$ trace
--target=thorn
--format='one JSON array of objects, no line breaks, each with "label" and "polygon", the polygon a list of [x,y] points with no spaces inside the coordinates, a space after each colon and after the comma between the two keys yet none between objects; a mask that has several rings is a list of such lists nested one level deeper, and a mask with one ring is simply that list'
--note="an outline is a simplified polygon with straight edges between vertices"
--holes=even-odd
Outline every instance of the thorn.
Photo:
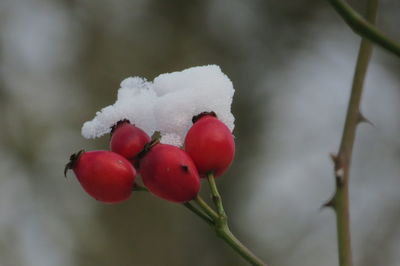
[{"label": "thorn", "polygon": [[338,161],[338,155],[334,154],[335,153],[330,153],[329,155],[334,164],[336,164]]},{"label": "thorn", "polygon": [[323,204],[320,208],[320,210],[323,210],[325,208],[330,208],[335,209],[335,200],[334,202],[335,197],[333,196],[330,200]]},{"label": "thorn", "polygon": [[358,122],[359,123],[366,123],[374,127],[376,126],[360,112],[359,111]]}]

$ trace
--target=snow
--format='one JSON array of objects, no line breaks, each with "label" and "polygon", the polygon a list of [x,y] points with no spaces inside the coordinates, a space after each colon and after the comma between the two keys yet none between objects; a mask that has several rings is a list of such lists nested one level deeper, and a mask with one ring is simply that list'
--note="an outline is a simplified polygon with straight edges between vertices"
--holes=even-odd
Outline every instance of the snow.
[{"label": "snow", "polygon": [[127,119],[138,127],[142,129],[150,135],[155,131],[155,120],[153,110],[156,100],[156,95],[154,91],[144,86],[143,85],[144,80],[140,80],[140,84],[138,78],[128,78],[121,83],[121,87],[118,92],[118,97],[116,102],[112,105],[108,106],[97,112],[95,118],[92,120],[84,123],[82,129],[82,135],[86,138],[95,138],[111,132],[111,128],[118,122],[122,120]]},{"label": "snow", "polygon": [[160,131],[162,138],[160,142],[177,146],[182,146],[186,134],[192,123],[192,117],[203,112],[214,111],[219,119],[224,122],[232,132],[234,128],[234,117],[230,110],[234,93],[234,89],[231,81],[221,70],[218,65],[208,65],[189,68],[179,72],[161,74],[152,82],[140,77],[130,77],[122,81],[118,93],[116,102],[98,112],[93,120],[85,122],[82,128],[82,135],[86,138],[95,138],[111,132],[111,127],[121,120],[127,119],[132,123],[144,130],[147,134],[151,135],[156,131]]},{"label": "snow", "polygon": [[176,146],[182,146],[182,142],[180,136],[176,134],[170,133],[166,133],[162,135],[160,142],[166,144],[168,144]]}]

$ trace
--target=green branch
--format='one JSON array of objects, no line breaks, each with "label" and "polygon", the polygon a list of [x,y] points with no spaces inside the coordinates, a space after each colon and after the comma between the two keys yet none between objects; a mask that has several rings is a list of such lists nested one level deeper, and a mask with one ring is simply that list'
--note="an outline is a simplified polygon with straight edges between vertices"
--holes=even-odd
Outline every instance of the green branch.
[{"label": "green branch", "polygon": [[[257,257],[245,246],[232,234],[229,228],[227,221],[227,217],[224,211],[222,203],[222,199],[218,191],[213,175],[209,173],[208,177],[214,202],[218,208],[216,213],[198,194],[193,201],[184,203],[182,205],[195,214],[215,229],[216,233],[220,237],[230,246],[241,256],[252,265],[259,266],[266,266],[266,264]],[[135,184],[133,188],[134,191],[139,191],[148,192],[148,188]],[[196,203],[197,207],[193,204]]]},{"label": "green branch", "polygon": [[[183,206],[198,216],[207,223],[212,226],[214,226],[214,220],[197,208],[190,202],[186,202],[182,204]],[[133,191],[149,192],[149,191],[146,187],[139,185],[135,183],[133,189]],[[211,207],[210,209],[212,210]]]},{"label": "green branch", "polygon": [[211,191],[212,197],[212,198],[217,209],[218,214],[220,218],[222,217],[226,217],[226,216],[223,205],[222,200],[217,187],[214,176],[212,173],[208,173],[210,174],[207,174],[207,179],[209,183]]},{"label": "green branch", "polygon": [[194,200],[194,201],[204,212],[214,220],[216,220],[218,218],[218,214],[202,199],[198,194]]},{"label": "green branch", "polygon": [[220,237],[240,255],[247,261],[252,265],[257,266],[267,266],[264,262],[255,255],[234,236],[230,230],[228,224],[228,219],[224,210],[222,199],[219,193],[215,180],[214,175],[211,173],[207,174],[207,179],[209,183],[213,201],[217,209],[218,216],[215,222],[215,229],[219,237]]},{"label": "green branch", "polygon": [[207,215],[202,212],[201,210],[197,209],[194,205],[189,202],[186,202],[182,205],[194,213],[210,225],[213,226],[215,225],[214,221]]},{"label": "green branch", "polygon": [[[352,253],[351,246],[350,223],[349,196],[349,177],[352,153],[355,139],[357,125],[365,120],[360,111],[360,106],[364,83],[372,51],[372,43],[364,37],[361,42],[355,70],[350,98],[343,132],[340,147],[337,155],[331,155],[335,165],[336,188],[334,196],[326,205],[334,208],[336,215],[338,243],[339,261],[339,266],[352,266]],[[367,20],[374,24],[378,7],[378,0],[369,0],[367,10]],[[338,1],[330,1],[333,2],[340,2]]]},{"label": "green branch", "polygon": [[387,50],[399,56],[400,56],[400,44],[390,38],[383,33],[372,23],[364,18],[348,4],[343,0],[328,0],[339,14],[352,29],[355,32],[361,36],[373,42]]}]

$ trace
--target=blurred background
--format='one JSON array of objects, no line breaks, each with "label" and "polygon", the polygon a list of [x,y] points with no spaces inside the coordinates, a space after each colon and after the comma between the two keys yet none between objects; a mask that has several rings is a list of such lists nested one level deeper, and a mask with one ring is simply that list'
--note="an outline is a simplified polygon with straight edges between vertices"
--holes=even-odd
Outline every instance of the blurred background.
[{"label": "blurred background", "polygon": [[[292,1],[230,0],[188,1],[134,0],[1,0],[0,8],[0,266],[44,266],[207,265],[246,265],[208,226],[181,206],[163,201],[149,194],[136,192],[129,201],[116,205],[107,205],[97,202],[85,194],[71,172],[66,180],[62,172],[70,154],[80,149],[107,149],[108,137],[86,141],[80,134],[81,125],[92,118],[97,110],[114,102],[120,81],[129,76],[143,76],[150,80],[161,73],[177,71],[196,65],[218,64],[232,80],[236,90],[233,107],[236,123],[237,157],[228,174],[218,180],[234,233],[257,254],[271,265],[337,266],[336,228],[334,212],[319,208],[334,192],[333,166],[328,155],[338,150],[360,38],[349,29],[326,1],[314,0]],[[361,110],[374,125],[360,125],[355,146],[351,176],[351,220],[355,265],[372,266],[400,266],[400,163],[400,60],[377,47],[373,54]],[[396,0],[381,1],[379,27],[399,41],[400,2]],[[350,1],[354,7],[362,11],[366,1]],[[208,198],[206,186],[203,195]]]}]

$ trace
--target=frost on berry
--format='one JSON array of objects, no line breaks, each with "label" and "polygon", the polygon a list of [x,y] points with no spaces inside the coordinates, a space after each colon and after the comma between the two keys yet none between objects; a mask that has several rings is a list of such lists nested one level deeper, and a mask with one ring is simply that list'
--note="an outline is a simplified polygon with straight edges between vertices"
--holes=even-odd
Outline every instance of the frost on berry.
[{"label": "frost on berry", "polygon": [[160,131],[162,136],[161,143],[182,146],[186,134],[192,123],[192,118],[203,112],[215,112],[219,119],[232,131],[234,127],[234,118],[231,112],[231,106],[234,90],[232,83],[229,79],[221,70],[219,66],[213,65],[204,66],[194,67],[178,72],[162,74],[157,77],[151,82],[139,77],[131,77],[122,81],[116,101],[113,105],[107,106],[97,113],[94,119],[85,123],[82,128],[82,135],[87,138],[99,137],[110,132],[112,127],[119,121],[127,119],[150,135],[155,131]]}]

